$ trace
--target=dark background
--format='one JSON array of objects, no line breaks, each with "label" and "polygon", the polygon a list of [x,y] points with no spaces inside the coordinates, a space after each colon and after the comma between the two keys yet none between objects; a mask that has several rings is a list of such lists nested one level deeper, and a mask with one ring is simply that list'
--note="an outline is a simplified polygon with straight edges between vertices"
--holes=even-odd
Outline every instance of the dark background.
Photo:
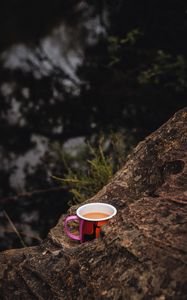
[{"label": "dark background", "polygon": [[86,140],[97,139],[101,132],[106,136],[113,132],[121,132],[126,134],[126,144],[134,145],[170,118],[172,114],[186,105],[187,81],[187,6],[186,1],[159,0],[103,1],[74,1],[67,0],[41,1],[3,0],[0,4],[0,172],[0,250],[22,246],[6,216],[7,214],[21,234],[27,245],[36,244],[40,238],[45,237],[49,229],[55,225],[60,215],[67,210],[70,195],[66,189],[59,189],[59,184],[50,178],[52,173],[63,177],[63,165],[58,160],[54,150],[56,144],[71,152],[73,147],[80,147]]}]

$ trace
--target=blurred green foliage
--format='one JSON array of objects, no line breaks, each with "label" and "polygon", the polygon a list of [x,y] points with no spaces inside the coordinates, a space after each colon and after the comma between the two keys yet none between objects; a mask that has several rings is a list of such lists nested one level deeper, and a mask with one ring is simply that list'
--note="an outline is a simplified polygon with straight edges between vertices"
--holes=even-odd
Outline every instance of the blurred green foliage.
[{"label": "blurred green foliage", "polygon": [[123,47],[128,46],[134,46],[139,38],[141,37],[142,33],[138,28],[134,29],[130,30],[132,31],[127,32],[126,36],[124,38],[120,38],[117,36],[109,36],[108,39],[108,47],[109,57],[110,61],[108,66],[112,68],[115,64],[120,63],[121,57],[120,58],[121,54],[120,53],[123,49]]},{"label": "blurred green foliage", "polygon": [[168,88],[172,88],[177,91],[182,91],[186,89],[187,87],[187,62],[184,56],[182,55],[178,55],[175,57],[170,54],[165,53],[163,50],[158,50],[154,61],[150,67],[146,70],[142,71],[138,77],[138,80],[140,84],[153,84],[157,85],[161,84],[165,87]]},{"label": "blurred green foliage", "polygon": [[54,154],[59,163],[61,163],[65,168],[63,178],[52,175],[52,178],[56,180],[70,192],[72,196],[69,205],[82,202],[96,194],[100,189],[108,183],[114,174],[124,163],[127,155],[131,148],[132,148],[133,142],[132,138],[126,138],[120,133],[112,133],[107,138],[102,135],[98,140],[91,144],[88,142],[83,145],[73,149],[76,150],[76,154],[69,150],[64,149],[58,144],[53,145]]}]

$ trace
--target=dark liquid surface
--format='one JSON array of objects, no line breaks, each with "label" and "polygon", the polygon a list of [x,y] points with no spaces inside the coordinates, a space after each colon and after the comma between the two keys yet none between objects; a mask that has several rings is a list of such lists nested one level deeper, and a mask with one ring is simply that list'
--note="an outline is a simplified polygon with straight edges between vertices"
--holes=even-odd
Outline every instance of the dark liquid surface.
[{"label": "dark liquid surface", "polygon": [[94,219],[92,220],[97,219],[103,219],[109,217],[109,214],[98,212],[90,212],[92,213],[87,213],[82,216],[89,219]]}]

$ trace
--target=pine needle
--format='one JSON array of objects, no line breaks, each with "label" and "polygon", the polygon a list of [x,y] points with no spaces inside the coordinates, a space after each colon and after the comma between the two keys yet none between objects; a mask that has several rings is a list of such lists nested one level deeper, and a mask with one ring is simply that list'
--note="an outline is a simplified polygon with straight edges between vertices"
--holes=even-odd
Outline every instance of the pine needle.
[{"label": "pine needle", "polygon": [[22,244],[23,247],[26,247],[26,245],[20,234],[16,228],[12,221],[4,209],[3,212],[4,215],[7,219],[13,230],[16,234],[19,239],[21,244]]}]

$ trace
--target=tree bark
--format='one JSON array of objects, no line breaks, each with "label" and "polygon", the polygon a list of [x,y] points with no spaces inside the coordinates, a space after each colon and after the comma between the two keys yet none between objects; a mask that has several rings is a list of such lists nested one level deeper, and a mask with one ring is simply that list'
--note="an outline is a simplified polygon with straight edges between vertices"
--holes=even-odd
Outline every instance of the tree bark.
[{"label": "tree bark", "polygon": [[[2,299],[69,299],[123,299],[127,300],[152,299],[159,300],[170,299],[187,300],[187,294],[187,108],[176,113],[170,120],[139,144],[128,157],[125,166],[116,174],[111,182],[87,202],[105,202],[113,204],[118,210],[117,214],[102,230],[101,238],[82,244],[72,241],[65,236],[63,225],[64,214],[60,219],[56,227],[52,228],[46,240],[42,242],[40,246],[20,249],[11,250],[0,253],[0,294]],[[67,214],[75,213],[77,207],[73,206]]]}]

